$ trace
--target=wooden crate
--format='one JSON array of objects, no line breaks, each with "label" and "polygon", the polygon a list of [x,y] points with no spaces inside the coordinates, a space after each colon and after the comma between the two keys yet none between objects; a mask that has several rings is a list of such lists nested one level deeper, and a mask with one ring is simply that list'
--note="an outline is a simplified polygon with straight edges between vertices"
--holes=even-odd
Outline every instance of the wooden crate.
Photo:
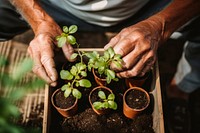
[{"label": "wooden crate", "polygon": [[[165,130],[164,129],[163,111],[162,106],[162,99],[161,95],[160,80],[159,73],[158,62],[156,62],[152,71],[153,75],[153,79],[151,85],[150,96],[152,93],[153,99],[153,110],[152,114],[153,118],[153,128],[155,132],[156,133],[164,133]],[[53,113],[55,114],[55,110],[52,106],[51,103],[50,98],[54,90],[53,91],[50,87],[46,86],[45,93],[44,113],[43,124],[43,133],[49,133],[50,128],[50,124],[53,119],[54,121],[54,117],[56,116],[52,116],[52,112]],[[80,50],[89,51],[103,51],[103,49],[96,48],[94,49],[82,49]],[[58,127],[52,127],[55,129]]]}]

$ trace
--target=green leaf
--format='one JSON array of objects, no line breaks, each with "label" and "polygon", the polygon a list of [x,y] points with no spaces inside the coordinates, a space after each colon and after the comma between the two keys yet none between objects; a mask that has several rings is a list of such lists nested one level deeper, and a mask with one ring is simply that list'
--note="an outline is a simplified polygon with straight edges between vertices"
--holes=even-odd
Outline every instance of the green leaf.
[{"label": "green leaf", "polygon": [[71,95],[72,89],[71,88],[67,88],[64,92],[64,95],[66,98],[69,97],[70,93]]},{"label": "green leaf", "polygon": [[93,107],[97,110],[101,109],[101,104],[103,103],[99,102],[94,102],[93,105]]},{"label": "green leaf", "polygon": [[67,42],[72,45],[76,44],[76,38],[74,36],[70,35],[68,35],[67,38]]},{"label": "green leaf", "polygon": [[75,33],[78,29],[79,28],[75,25],[71,25],[69,28],[69,34],[71,34]]},{"label": "green leaf", "polygon": [[70,58],[71,59],[73,60],[77,58],[76,57],[79,55],[77,53],[73,53]]},{"label": "green leaf", "polygon": [[122,64],[117,61],[112,61],[113,64],[118,68],[122,68]]},{"label": "green leaf", "polygon": [[7,59],[4,57],[0,55],[0,67],[5,66],[7,62]]},{"label": "green leaf", "polygon": [[105,108],[105,109],[109,108],[109,106],[108,102],[104,102],[101,104],[101,108]]},{"label": "green leaf", "polygon": [[115,72],[113,70],[107,69],[106,72],[107,76],[108,76],[112,79],[116,78],[115,77]]},{"label": "green leaf", "polygon": [[109,47],[107,50],[110,56],[110,58],[113,58],[115,54],[115,53],[112,47]]},{"label": "green leaf", "polygon": [[76,76],[77,72],[78,72],[77,67],[73,66],[72,67],[70,71],[72,75]]},{"label": "green leaf", "polygon": [[67,70],[62,70],[61,69],[60,74],[61,79],[66,80],[72,80],[73,79],[73,75]]},{"label": "green leaf", "polygon": [[120,80],[117,78],[112,79],[117,82],[118,81]]},{"label": "green leaf", "polygon": [[63,26],[63,31],[66,33],[68,33],[69,30],[67,26]]},{"label": "green leaf", "polygon": [[82,79],[78,81],[81,87],[86,87],[87,88],[91,87],[91,82],[89,80],[85,79]]},{"label": "green leaf", "polygon": [[110,56],[108,51],[104,51],[104,57],[106,61],[109,60]]},{"label": "green leaf", "polygon": [[58,40],[58,47],[62,48],[61,47],[66,44],[67,38],[63,36],[61,36]]},{"label": "green leaf", "polygon": [[117,60],[121,59],[121,55],[119,54],[115,54],[114,59]]},{"label": "green leaf", "polygon": [[72,91],[72,95],[78,99],[80,99],[82,96],[81,92],[77,89],[73,89]]},{"label": "green leaf", "polygon": [[107,76],[106,78],[107,84],[110,84],[111,80],[112,80],[110,76]]},{"label": "green leaf", "polygon": [[86,65],[82,63],[77,63],[76,66],[79,71],[83,71],[82,70],[86,69]]},{"label": "green leaf", "polygon": [[87,75],[88,74],[84,71],[82,71],[81,74],[81,76],[86,77]]},{"label": "green leaf", "polygon": [[70,85],[68,84],[66,84],[62,86],[61,89],[63,91],[68,90],[66,89],[70,88]]},{"label": "green leaf", "polygon": [[112,93],[110,94],[109,94],[107,99],[110,100],[114,101],[115,97],[116,96]]},{"label": "green leaf", "polygon": [[103,91],[99,91],[98,94],[99,97],[104,100],[106,99],[106,96],[104,92]]},{"label": "green leaf", "polygon": [[117,108],[117,106],[116,102],[112,101],[108,101],[108,107],[114,110],[118,109]]}]

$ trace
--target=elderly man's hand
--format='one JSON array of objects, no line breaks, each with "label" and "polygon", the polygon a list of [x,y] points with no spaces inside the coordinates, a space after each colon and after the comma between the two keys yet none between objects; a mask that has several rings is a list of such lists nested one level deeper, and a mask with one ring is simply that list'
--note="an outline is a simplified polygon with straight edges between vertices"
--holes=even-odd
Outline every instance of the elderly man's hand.
[{"label": "elderly man's hand", "polygon": [[[54,58],[54,50],[57,45],[54,38],[62,32],[59,26],[55,23],[41,23],[35,32],[35,38],[31,41],[29,46],[28,48],[28,52],[30,56],[33,60],[34,61],[33,72],[38,76],[44,80],[49,84],[54,87],[57,83],[58,76],[55,65]],[[73,52],[73,48],[71,47],[72,46],[67,44],[63,46],[62,49],[67,59],[70,60],[70,56]]]},{"label": "elderly man's hand", "polygon": [[156,55],[159,42],[161,41],[162,33],[162,27],[163,27],[162,23],[154,19],[148,19],[129,27],[124,29],[113,38],[111,40],[104,48],[106,49],[109,47],[113,47],[115,52],[122,55],[123,62],[123,66],[121,70],[118,69],[113,66],[112,66],[115,71],[117,72],[117,76],[123,78],[125,78],[137,76],[143,76],[146,72],[150,70],[156,59]]}]

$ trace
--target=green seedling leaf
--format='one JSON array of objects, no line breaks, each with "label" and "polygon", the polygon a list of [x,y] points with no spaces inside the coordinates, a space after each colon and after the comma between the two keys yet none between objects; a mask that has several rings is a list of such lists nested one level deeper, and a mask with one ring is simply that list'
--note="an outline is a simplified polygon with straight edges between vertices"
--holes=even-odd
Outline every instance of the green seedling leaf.
[{"label": "green seedling leaf", "polygon": [[77,89],[73,89],[72,91],[72,95],[78,99],[80,99],[82,96],[81,92]]},{"label": "green seedling leaf", "polygon": [[104,102],[101,104],[101,108],[105,108],[105,109],[109,108],[109,106],[108,102]]},{"label": "green seedling leaf", "polygon": [[109,77],[107,74],[106,81],[109,85],[111,81],[112,80],[110,76]]},{"label": "green seedling leaf", "polygon": [[118,68],[122,68],[122,64],[117,61],[112,61],[113,64]]},{"label": "green seedling leaf", "polygon": [[63,26],[63,31],[66,33],[68,33],[69,30],[67,26]]},{"label": "green seedling leaf", "polygon": [[70,35],[68,35],[67,38],[67,42],[72,45],[76,44],[76,38],[74,36]]},{"label": "green seedling leaf", "polygon": [[64,91],[68,88],[70,88],[70,85],[68,84],[66,84],[62,86],[61,89],[63,91]]},{"label": "green seedling leaf", "polygon": [[75,25],[71,25],[69,28],[69,34],[71,34],[75,33],[78,29],[79,28]]},{"label": "green seedling leaf", "polygon": [[78,72],[77,67],[73,66],[72,67],[70,71],[70,73],[74,76],[76,76],[77,72]]},{"label": "green seedling leaf", "polygon": [[115,53],[112,47],[109,47],[107,50],[110,56],[110,58],[113,58],[115,54]]},{"label": "green seedling leaf", "polygon": [[107,99],[106,98],[106,96],[104,92],[103,91],[99,91],[98,94],[99,97],[103,100]]},{"label": "green seedling leaf", "polygon": [[116,60],[120,60],[121,59],[121,55],[119,54],[115,54],[114,59]]},{"label": "green seedling leaf", "polygon": [[118,81],[120,80],[117,78],[112,79],[117,82]]},{"label": "green seedling leaf", "polygon": [[108,51],[104,51],[104,55],[105,61],[109,60],[110,56],[110,55]]},{"label": "green seedling leaf", "polygon": [[0,55],[0,67],[4,66],[8,63],[7,62],[6,58]]},{"label": "green seedling leaf", "polygon": [[117,108],[117,106],[116,102],[112,101],[108,101],[108,107],[114,110],[118,109]]},{"label": "green seedling leaf", "polygon": [[115,77],[115,72],[113,70],[107,69],[106,74],[107,72],[107,76],[108,76],[112,79],[116,78]]},{"label": "green seedling leaf", "polygon": [[64,45],[66,44],[67,38],[63,36],[61,36],[58,40],[58,47],[60,48]]},{"label": "green seedling leaf", "polygon": [[73,60],[77,58],[78,54],[77,53],[73,53],[70,58],[71,59]]},{"label": "green seedling leaf", "polygon": [[88,74],[84,71],[82,71],[81,74],[81,76],[86,77],[87,75]]},{"label": "green seedling leaf", "polygon": [[97,110],[101,109],[101,104],[103,103],[99,102],[94,102],[93,105],[93,107]]},{"label": "green seedling leaf", "polygon": [[73,79],[73,75],[67,70],[62,70],[61,69],[60,74],[61,79],[66,80],[72,80]]},{"label": "green seedling leaf", "polygon": [[85,70],[86,69],[86,65],[82,63],[77,63],[76,66],[79,71]]},{"label": "green seedling leaf", "polygon": [[112,93],[108,95],[108,100],[110,100],[114,101],[115,97],[116,96]]},{"label": "green seedling leaf", "polygon": [[82,79],[78,81],[81,87],[86,87],[87,88],[91,87],[91,82],[89,80],[85,79]]},{"label": "green seedling leaf", "polygon": [[68,88],[66,88],[65,92],[64,90],[64,95],[66,98],[69,97],[70,93],[71,95],[72,89],[70,87]]}]

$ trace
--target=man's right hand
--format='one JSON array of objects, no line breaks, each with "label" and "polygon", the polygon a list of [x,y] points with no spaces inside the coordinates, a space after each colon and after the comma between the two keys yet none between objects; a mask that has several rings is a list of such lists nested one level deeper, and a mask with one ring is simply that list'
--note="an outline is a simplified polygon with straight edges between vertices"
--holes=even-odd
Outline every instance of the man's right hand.
[{"label": "man's right hand", "polygon": [[[56,86],[57,82],[58,76],[55,65],[54,58],[54,50],[57,46],[56,42],[55,41],[55,37],[58,35],[62,32],[59,26],[55,23],[49,23],[44,22],[46,23],[41,23],[35,31],[35,38],[31,41],[29,46],[28,48],[28,52],[30,56],[33,60],[34,61],[33,72],[38,76],[44,80],[49,84],[52,86]],[[68,44],[67,44],[62,47],[64,54],[69,61],[70,59],[70,57],[73,52],[73,48]]]}]

